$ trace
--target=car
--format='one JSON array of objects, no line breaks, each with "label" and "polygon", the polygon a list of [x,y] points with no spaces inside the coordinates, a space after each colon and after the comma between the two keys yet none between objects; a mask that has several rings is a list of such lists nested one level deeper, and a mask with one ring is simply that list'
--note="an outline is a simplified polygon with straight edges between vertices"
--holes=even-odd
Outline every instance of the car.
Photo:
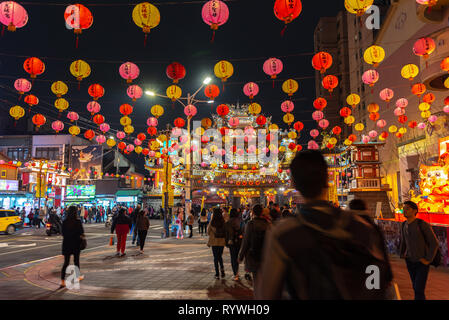
[{"label": "car", "polygon": [[20,217],[14,210],[10,210],[0,209],[0,232],[4,232],[7,234],[12,234],[23,225],[23,223]]}]

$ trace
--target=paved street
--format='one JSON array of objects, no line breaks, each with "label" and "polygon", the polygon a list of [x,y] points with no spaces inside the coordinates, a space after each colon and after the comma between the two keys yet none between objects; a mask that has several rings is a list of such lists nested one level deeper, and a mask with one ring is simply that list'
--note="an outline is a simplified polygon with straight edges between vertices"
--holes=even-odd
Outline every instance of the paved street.
[{"label": "paved street", "polygon": [[[115,248],[108,245],[110,234],[103,224],[84,225],[89,247],[81,255],[81,270],[85,277],[79,290],[58,290],[59,284],[60,270],[63,260],[60,254],[61,246],[61,236],[47,237],[42,228],[37,230],[25,229],[12,236],[0,235],[0,299],[61,299],[65,300],[84,299],[252,299],[252,284],[245,280],[233,282],[228,249],[225,249],[224,258],[226,273],[226,279],[215,280],[212,253],[206,245],[207,238],[197,236],[197,226],[194,230],[195,236],[191,239],[179,240],[175,238],[161,239],[162,226],[160,221],[152,220],[145,253],[139,256],[135,246],[131,246],[129,236],[127,256],[121,258],[115,257]],[[430,273],[427,294],[428,298],[449,300],[449,292],[445,286],[449,281],[449,272],[432,268]],[[403,261],[392,258],[395,278],[402,299],[413,299],[413,290]]]}]

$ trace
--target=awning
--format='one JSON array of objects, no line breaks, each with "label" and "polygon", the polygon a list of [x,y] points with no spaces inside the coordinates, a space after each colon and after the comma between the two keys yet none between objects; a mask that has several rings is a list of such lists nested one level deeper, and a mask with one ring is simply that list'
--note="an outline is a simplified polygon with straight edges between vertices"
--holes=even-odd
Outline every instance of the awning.
[{"label": "awning", "polygon": [[116,194],[116,197],[130,197],[141,196],[143,191],[135,189],[132,189],[128,190],[118,190]]}]

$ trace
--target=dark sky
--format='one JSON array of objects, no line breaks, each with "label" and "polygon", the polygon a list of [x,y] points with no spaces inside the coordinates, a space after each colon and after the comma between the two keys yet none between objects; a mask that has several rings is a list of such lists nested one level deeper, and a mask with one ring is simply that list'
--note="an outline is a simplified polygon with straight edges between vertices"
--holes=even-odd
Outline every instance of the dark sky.
[{"label": "dark sky", "polygon": [[[235,72],[226,85],[225,92],[218,97],[214,105],[200,104],[196,120],[210,115],[219,103],[245,103],[249,101],[242,91],[243,85],[252,80],[260,85],[260,92],[255,100],[262,105],[262,112],[273,117],[275,122],[283,125],[280,104],[286,97],[281,88],[282,82],[289,78],[310,77],[315,74],[311,64],[311,55],[300,55],[313,52],[313,33],[320,16],[335,16],[339,10],[344,10],[343,0],[303,1],[303,10],[299,18],[289,25],[284,37],[279,36],[284,24],[273,15],[273,0],[245,0],[227,1],[231,16],[227,23],[219,28],[214,43],[210,43],[211,29],[201,20],[201,9],[204,1],[167,1],[153,2],[160,10],[162,23],[149,34],[147,46],[143,46],[144,34],[132,21],[131,14],[135,3],[129,4],[118,1],[96,1],[80,2],[90,9],[94,17],[93,26],[80,36],[79,49],[75,49],[75,37],[72,30],[66,29],[63,15],[68,2],[19,2],[27,9],[29,16],[28,24],[14,33],[8,32],[0,39],[0,107],[5,115],[13,103],[19,102],[13,90],[13,83],[16,78],[28,76],[23,69],[23,62],[28,57],[35,56],[40,58],[46,63],[46,71],[34,83],[32,91],[42,102],[32,110],[45,114],[50,121],[57,117],[57,111],[53,104],[56,99],[50,89],[51,83],[60,79],[69,85],[69,92],[65,97],[70,103],[70,110],[77,111],[84,117],[89,117],[86,106],[91,99],[87,92],[88,85],[98,83],[105,87],[106,95],[98,101],[102,107],[101,112],[113,129],[121,129],[119,105],[132,102],[126,94],[127,85],[117,72],[120,64],[127,61],[135,62],[141,69],[140,77],[134,82],[144,89],[152,89],[163,94],[171,82],[166,76],[165,69],[170,62],[178,61],[186,67],[187,75],[179,84],[183,91],[183,96],[188,92],[193,92],[201,85],[204,78],[209,75],[221,89],[221,81],[213,75],[213,66],[220,60],[230,60],[234,66]],[[180,103],[173,110],[171,101],[145,96],[134,104],[134,112],[131,116],[136,134],[147,130],[146,120],[150,115],[150,107],[155,104],[162,104],[167,111],[160,120],[160,128],[168,122],[172,124],[176,116],[184,116]],[[315,98],[314,79],[299,80],[300,90],[294,95],[296,120],[311,122],[312,103]],[[284,62],[284,68],[274,89],[269,78],[262,70],[263,62],[270,57],[278,57]],[[91,65],[92,75],[82,81],[80,92],[75,80],[69,71],[70,62],[81,58]],[[9,123],[2,122],[1,133],[11,132],[20,133],[26,120],[21,119],[15,129],[9,117]],[[206,99],[203,92],[197,97]],[[61,119],[67,120],[65,111]],[[21,100],[19,105],[28,108]]]}]

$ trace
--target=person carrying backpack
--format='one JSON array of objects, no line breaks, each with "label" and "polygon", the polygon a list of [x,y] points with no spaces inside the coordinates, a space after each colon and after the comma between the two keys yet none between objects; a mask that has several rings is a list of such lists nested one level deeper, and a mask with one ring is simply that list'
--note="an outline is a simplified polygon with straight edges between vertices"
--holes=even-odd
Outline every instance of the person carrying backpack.
[{"label": "person carrying backpack", "polygon": [[320,151],[308,150],[297,154],[289,166],[293,184],[303,197],[305,203],[300,209],[296,217],[283,219],[268,232],[264,249],[263,260],[255,289],[255,300],[273,300],[286,298],[296,300],[378,300],[387,299],[392,290],[392,273],[382,234],[371,218],[354,211],[344,211],[329,204],[328,197],[328,166]]},{"label": "person carrying backpack", "polygon": [[265,234],[271,224],[262,218],[263,207],[260,205],[255,205],[253,208],[253,219],[246,224],[243,240],[238,259],[238,263],[241,263],[245,259],[246,269],[253,274],[254,288],[255,290],[256,282],[256,278],[258,277],[258,273],[262,260],[262,253],[264,244]]},{"label": "person carrying backpack", "polygon": [[233,208],[230,212],[230,220],[225,223],[226,235],[226,246],[230,249],[231,264],[234,275],[234,281],[239,281],[239,270],[238,255],[242,242],[243,238],[242,223],[239,212]]},{"label": "person carrying backpack", "polygon": [[214,258],[215,276],[216,279],[219,279],[219,265],[221,269],[221,277],[224,278],[225,274],[222,256],[224,248],[226,241],[225,222],[220,208],[215,208],[213,214],[212,219],[208,227],[207,232],[209,236],[207,246],[212,248]]},{"label": "person carrying backpack", "polygon": [[415,300],[425,300],[425,289],[429,271],[430,264],[437,266],[439,265],[441,258],[438,241],[430,225],[426,222],[415,217],[418,212],[418,207],[413,201],[406,201],[403,206],[404,216],[408,219],[401,225],[400,248],[400,257],[405,259],[408,271],[409,272],[415,295]]}]

